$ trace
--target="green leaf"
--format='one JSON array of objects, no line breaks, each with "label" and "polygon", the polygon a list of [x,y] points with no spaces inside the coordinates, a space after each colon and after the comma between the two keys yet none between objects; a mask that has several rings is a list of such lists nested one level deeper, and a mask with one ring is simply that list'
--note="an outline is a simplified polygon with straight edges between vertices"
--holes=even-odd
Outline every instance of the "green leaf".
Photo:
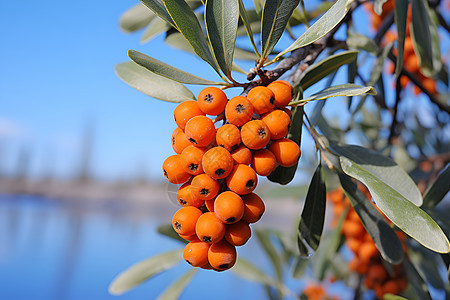
[{"label": "green leaf", "polygon": [[192,269],[188,271],[181,277],[177,280],[172,283],[157,299],[158,300],[178,300],[184,290],[192,280],[197,271],[197,269],[192,268]]},{"label": "green leaf", "polygon": [[[247,11],[242,1],[243,0],[238,0],[239,6],[239,14],[242,21],[244,25],[246,32],[253,47],[256,55],[259,57],[259,53],[255,44],[253,36],[253,32]],[[257,23],[259,28],[259,17],[255,11],[256,18],[257,17],[258,18]]]},{"label": "green leaf", "polygon": [[294,105],[306,102],[317,100],[321,100],[333,97],[346,96],[357,96],[367,94],[372,95],[376,95],[376,90],[372,87],[366,87],[354,84],[343,84],[327,88],[317,93],[316,93],[309,97],[296,101],[289,103],[289,105]]},{"label": "green leaf", "polygon": [[372,54],[376,56],[378,54],[379,50],[379,46],[370,38],[365,35],[359,33],[349,32],[348,34],[347,43],[348,47],[356,49],[363,50]]},{"label": "green leaf", "polygon": [[128,55],[134,62],[143,67],[156,74],[166,77],[170,79],[178,82],[190,84],[209,85],[223,85],[226,83],[215,82],[201,78],[189,73],[183,71],[149,56],[134,50],[129,50]]},{"label": "green leaf", "polygon": [[157,228],[157,232],[173,239],[181,242],[185,244],[189,243],[187,242],[189,241],[185,240],[179,236],[179,234],[174,231],[172,224],[163,224],[165,225],[161,225]]},{"label": "green leaf", "polygon": [[398,264],[402,262],[404,256],[402,244],[397,235],[384,218],[370,202],[351,179],[350,177],[338,171],[338,175],[343,189],[346,195],[359,217],[362,223],[371,237],[382,256],[385,260],[392,264]]},{"label": "green leaf", "polygon": [[395,5],[394,9],[395,15],[395,23],[397,28],[398,38],[397,45],[398,53],[396,63],[396,67],[395,71],[396,77],[398,77],[403,67],[404,51],[404,43],[406,34],[407,20],[407,14],[408,10],[409,0],[395,0]]},{"label": "green leaf", "polygon": [[156,14],[161,18],[174,27],[177,28],[177,27],[172,18],[167,11],[162,1],[160,0],[140,0],[141,2],[149,8]]},{"label": "green leaf", "polygon": [[[314,252],[318,248],[324,225],[326,201],[326,186],[321,174],[322,166],[319,164],[312,178],[305,201],[298,228],[299,232],[299,237],[311,247]],[[312,253],[300,253],[305,256],[310,256]]]},{"label": "green leaf", "polygon": [[338,0],[325,14],[310,27],[292,44],[288,48],[284,50],[275,57],[273,61],[277,60],[283,55],[289,52],[294,50],[305,46],[314,42],[319,39],[325,35],[330,31],[342,20],[349,10],[354,0]]},{"label": "green leaf", "polygon": [[305,90],[309,87],[316,83],[330,74],[334,72],[344,65],[353,62],[356,58],[359,52],[357,51],[346,51],[341,53],[330,56],[308,67],[302,74],[299,80],[299,83],[302,89]]},{"label": "green leaf", "polygon": [[408,300],[408,299],[401,296],[388,293],[383,295],[383,300]]},{"label": "green leaf", "polygon": [[239,7],[238,0],[209,0],[206,2],[205,13],[205,20],[208,36],[216,59],[221,69],[226,76],[230,76],[233,59],[237,28],[239,16]]},{"label": "green leaf", "polygon": [[189,100],[196,100],[195,96],[182,84],[151,72],[131,61],[118,64],[115,67],[115,71],[118,77],[134,88],[152,97],[161,100],[171,102],[181,102]]},{"label": "green leaf", "polygon": [[196,55],[189,43],[186,40],[177,30],[172,30],[172,29],[168,31],[166,35],[165,42],[169,45],[177,49]]},{"label": "green leaf", "polygon": [[445,290],[445,285],[442,277],[441,277],[439,269],[440,269],[442,265],[442,261],[440,256],[433,252],[423,247],[408,247],[408,257],[412,263],[423,276],[424,280],[431,286],[435,289],[440,290]]},{"label": "green leaf", "polygon": [[153,18],[153,19],[147,27],[140,39],[141,44],[142,43],[146,43],[158,35],[169,30],[169,29],[173,27],[168,23],[162,19],[158,17],[159,18]]},{"label": "green leaf", "polygon": [[262,15],[261,26],[261,55],[264,59],[269,55],[278,41],[281,37],[285,29],[291,15],[293,11],[297,6],[301,0],[266,0],[264,4]]},{"label": "green leaf", "polygon": [[[429,7],[428,12],[430,20],[429,26],[430,30],[432,46],[433,56],[433,70],[429,75],[431,78],[431,75],[436,75],[440,73],[443,68],[444,70],[442,63],[440,49],[441,49],[440,42],[440,37],[438,33],[438,28],[439,22],[438,18],[436,14],[436,11]],[[426,69],[425,72],[426,74]]]},{"label": "green leaf", "polygon": [[424,194],[423,199],[423,208],[434,208],[445,196],[449,192],[450,188],[450,163],[448,163],[444,169],[439,175],[435,181],[428,187]]},{"label": "green leaf", "polygon": [[[434,251],[441,253],[448,253],[450,250],[450,243],[440,227],[430,216],[411,202],[377,175],[370,172],[370,168],[364,168],[357,163],[341,155],[340,162],[343,171],[348,175],[362,182],[369,190],[378,208],[397,226],[424,246]],[[376,170],[377,166],[371,169]],[[389,173],[388,177],[393,175]],[[371,158],[363,158],[366,160]]]},{"label": "green leaf", "polygon": [[148,9],[148,8],[141,4],[137,4],[132,7],[123,13],[119,19],[119,23],[120,29],[126,32],[133,32],[143,28],[152,20],[155,16],[152,11]]},{"label": "green leaf", "polygon": [[235,47],[235,49],[234,58],[237,60],[246,60],[255,61],[258,59],[257,55],[253,52],[237,47]]},{"label": "green leaf", "polygon": [[259,229],[254,231],[255,234],[259,242],[267,254],[272,263],[273,266],[277,275],[278,280],[281,282],[282,278],[282,266],[280,256],[279,256],[270,239],[270,234],[267,230],[263,230]]},{"label": "green leaf", "polygon": [[292,273],[292,277],[296,279],[298,279],[302,278],[310,261],[309,259],[298,257],[295,261]]},{"label": "green leaf", "polygon": [[431,296],[430,296],[428,287],[426,283],[418,272],[414,266],[409,260],[405,260],[404,265],[405,271],[408,277],[408,279],[411,285],[414,289],[419,299],[428,300],[432,300]]},{"label": "green leaf", "polygon": [[115,278],[113,280],[108,289],[109,293],[116,295],[120,295],[124,293],[156,275],[171,268],[181,261],[183,249],[167,252],[147,259],[137,263],[121,273]]}]

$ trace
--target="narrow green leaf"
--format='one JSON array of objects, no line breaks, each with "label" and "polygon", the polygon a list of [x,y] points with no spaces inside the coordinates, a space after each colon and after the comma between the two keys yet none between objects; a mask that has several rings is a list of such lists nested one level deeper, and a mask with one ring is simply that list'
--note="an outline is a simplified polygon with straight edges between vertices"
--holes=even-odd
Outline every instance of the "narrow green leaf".
[{"label": "narrow green leaf", "polygon": [[255,234],[259,242],[267,254],[272,263],[273,266],[277,275],[278,280],[281,282],[282,280],[282,266],[280,257],[273,245],[270,239],[270,235],[268,231],[259,229],[254,231]]},{"label": "narrow green leaf", "polygon": [[371,237],[382,256],[385,260],[392,264],[398,264],[404,259],[403,249],[402,245],[397,235],[384,218],[376,209],[359,189],[355,183],[346,175],[338,171],[338,175],[343,189],[346,195],[359,217],[362,223]]},{"label": "narrow green leaf", "polygon": [[119,19],[119,23],[120,29],[126,32],[133,32],[143,28],[148,25],[155,16],[152,11],[143,5],[139,3],[139,4],[135,5],[123,13]]},{"label": "narrow green leaf", "polygon": [[302,89],[305,90],[309,87],[316,83],[330,74],[334,72],[344,65],[350,63],[355,60],[359,52],[357,51],[346,51],[341,53],[330,56],[308,67],[302,74],[299,80],[299,83]]},{"label": "narrow green leaf", "polygon": [[115,278],[113,280],[109,287],[109,293],[116,295],[120,295],[124,293],[156,275],[171,268],[181,261],[183,249],[167,252],[147,259],[137,263],[121,273]]},{"label": "narrow green leaf", "polygon": [[226,83],[215,82],[198,77],[192,74],[188,73],[156,59],[144,54],[134,50],[129,50],[128,55],[134,62],[143,67],[156,74],[166,77],[170,79],[178,82],[190,84],[209,85],[223,85]]},{"label": "narrow green leaf", "polygon": [[[311,247],[314,252],[318,248],[324,225],[326,201],[326,186],[321,174],[322,166],[319,164],[311,180],[307,195],[305,201],[298,228],[299,232],[299,237]],[[306,256],[310,256],[310,253],[300,253]]]},{"label": "narrow green leaf", "polygon": [[397,29],[398,36],[397,45],[398,54],[397,56],[395,73],[397,78],[399,76],[401,71],[403,67],[404,51],[404,43],[406,34],[407,20],[407,14],[408,10],[409,0],[395,0],[395,5],[394,9],[395,15],[395,22]]},{"label": "narrow green leaf", "polygon": [[431,286],[435,289],[440,290],[445,290],[445,285],[442,277],[441,277],[439,269],[441,268],[442,264],[442,260],[440,256],[433,252],[423,247],[408,247],[408,256],[411,262],[423,276],[424,280]]},{"label": "narrow green leaf", "polygon": [[181,277],[177,280],[172,283],[162,294],[158,296],[157,300],[177,300],[188,285],[192,280],[197,271],[197,269],[192,268],[192,269],[188,271]]},{"label": "narrow green leaf", "polygon": [[376,95],[376,90],[372,87],[366,87],[354,84],[343,84],[327,88],[317,93],[316,93],[309,97],[296,101],[289,103],[289,105],[294,105],[306,102],[317,100],[321,100],[333,97],[346,96],[357,96],[367,94],[372,95]]},{"label": "narrow green leaf", "polygon": [[157,228],[157,232],[173,239],[181,242],[187,245],[188,241],[181,238],[178,233],[177,234],[173,228],[172,224],[163,224],[165,225],[161,225]]},{"label": "narrow green leaf", "polygon": [[187,52],[191,54],[196,55],[196,54],[190,45],[182,35],[181,33],[174,29],[170,29],[166,34],[165,42],[169,45],[177,49]]},{"label": "narrow green leaf", "polygon": [[431,37],[433,55],[432,59],[433,63],[433,72],[430,73],[429,76],[434,75],[432,76],[439,74],[443,68],[443,64],[442,63],[440,50],[441,48],[440,41],[441,43],[440,37],[438,31],[438,27],[439,23],[437,15],[435,10],[429,7],[428,8],[428,12],[430,20],[429,24]]},{"label": "narrow green leaf", "polygon": [[[246,32],[253,47],[256,55],[259,57],[259,53],[256,46],[253,36],[253,32],[247,11],[242,1],[243,0],[238,0],[239,6],[239,14],[245,28]],[[259,21],[260,23],[259,17],[255,11],[256,18],[257,16],[257,21],[254,23],[257,23],[259,28]],[[237,34],[239,35],[238,31]]]},{"label": "narrow green leaf", "polygon": [[161,18],[171,25],[176,28],[177,27],[172,18],[167,11],[162,1],[163,0],[140,0],[141,2],[149,8],[156,14]]},{"label": "narrow green leaf", "polygon": [[275,57],[273,61],[277,60],[283,55],[289,52],[294,50],[305,46],[314,42],[322,37],[330,31],[342,20],[349,10],[354,0],[338,0],[326,13],[309,28],[292,44],[288,48],[284,50]]},{"label": "narrow green leaf", "polygon": [[290,17],[297,6],[301,0],[266,0],[263,7],[261,25],[261,55],[264,59],[269,55],[278,41],[281,37],[285,29]]},{"label": "narrow green leaf", "polygon": [[299,257],[295,260],[295,261],[292,273],[292,277],[296,279],[302,278],[309,264],[310,260],[305,258]]},{"label": "narrow green leaf", "polygon": [[444,169],[439,175],[435,181],[428,187],[424,194],[423,199],[423,207],[428,209],[434,208],[437,204],[441,202],[441,201],[450,190],[450,163],[448,163]]},{"label": "narrow green leaf", "polygon": [[366,185],[380,210],[397,226],[424,246],[434,251],[441,253],[448,253],[450,250],[450,243],[440,227],[430,216],[411,202],[377,176],[346,157],[340,156],[340,163],[343,171],[348,175],[360,181]]},{"label": "narrow green leaf", "polygon": [[173,27],[168,23],[162,19],[158,17],[159,18],[153,18],[142,35],[140,39],[141,44],[142,43],[146,43],[148,42],[158,35],[169,30],[169,29]]},{"label": "narrow green leaf", "polygon": [[248,50],[237,47],[235,47],[235,49],[234,58],[237,60],[246,60],[255,61],[258,59],[257,55],[253,52]]},{"label": "narrow green leaf", "polygon": [[414,289],[419,299],[428,300],[432,300],[428,287],[426,283],[414,266],[409,260],[405,260],[404,263],[405,270],[407,274],[409,281]]},{"label": "narrow green leaf", "polygon": [[352,49],[356,49],[363,50],[372,54],[376,56],[379,51],[379,47],[372,39],[365,35],[358,33],[353,32],[349,32],[348,34],[347,43],[348,47]]},{"label": "narrow green leaf", "polygon": [[232,71],[233,71],[246,75],[248,75],[248,72],[246,71],[234,62],[233,61],[232,67]]},{"label": "narrow green leaf", "polygon": [[196,100],[195,96],[182,84],[151,72],[131,61],[118,64],[115,67],[115,71],[118,77],[134,88],[152,97],[161,100],[171,102],[181,102],[189,100]]}]

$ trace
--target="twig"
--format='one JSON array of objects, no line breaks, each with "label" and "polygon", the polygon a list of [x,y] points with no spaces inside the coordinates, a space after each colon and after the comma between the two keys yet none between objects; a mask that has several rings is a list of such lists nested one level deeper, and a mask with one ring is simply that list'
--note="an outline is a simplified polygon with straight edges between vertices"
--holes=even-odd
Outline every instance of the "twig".
[{"label": "twig", "polygon": [[391,145],[393,144],[393,139],[398,136],[397,128],[398,122],[398,108],[401,97],[400,96],[402,90],[401,81],[400,82],[401,76],[399,76],[396,81],[396,97],[394,107],[393,117],[390,129],[390,134],[388,140],[388,144]]}]

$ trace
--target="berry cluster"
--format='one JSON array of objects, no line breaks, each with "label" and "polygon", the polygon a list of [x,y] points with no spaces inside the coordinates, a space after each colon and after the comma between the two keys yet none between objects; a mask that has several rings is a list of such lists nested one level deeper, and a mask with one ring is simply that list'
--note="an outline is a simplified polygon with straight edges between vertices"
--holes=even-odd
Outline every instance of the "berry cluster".
[{"label": "berry cluster", "polygon": [[[402,265],[393,265],[393,273],[389,273],[382,261],[381,255],[370,236],[365,229],[360,220],[356,212],[351,206],[348,198],[345,198],[341,189],[328,193],[328,198],[333,204],[333,212],[336,220],[348,206],[349,211],[343,224],[342,232],[345,237],[346,245],[356,256],[349,262],[349,268],[353,271],[361,275],[365,275],[364,284],[368,289],[374,290],[376,297],[382,299],[384,294],[390,293],[393,294],[398,294],[402,292],[407,288],[408,282],[405,272]],[[360,188],[364,193],[368,199],[372,198],[367,189],[361,186]],[[405,237],[403,233],[398,234],[403,243]]]},{"label": "berry cluster", "polygon": [[[296,165],[301,153],[299,146],[287,137],[291,120],[290,110],[286,108],[293,95],[293,88],[288,82],[280,80],[273,82],[267,86],[258,86],[250,90],[247,96],[237,96],[229,99],[221,89],[214,87],[207,87],[200,92],[196,101],[187,101],[180,104],[174,109],[174,118],[178,126],[172,134],[172,145],[176,154],[168,157],[163,164],[164,174],[168,181],[174,184],[182,184],[177,193],[178,202],[182,206],[173,217],[172,224],[175,231],[183,238],[189,241],[184,250],[184,259],[193,266],[221,271],[231,268],[235,263],[237,255],[235,246],[244,245],[251,236],[250,224],[259,220],[265,210],[265,205],[261,198],[253,192],[257,185],[258,180],[257,175],[268,176],[278,165],[291,166]],[[223,125],[216,128],[218,120],[223,120]],[[206,115],[215,116],[214,120]]]}]

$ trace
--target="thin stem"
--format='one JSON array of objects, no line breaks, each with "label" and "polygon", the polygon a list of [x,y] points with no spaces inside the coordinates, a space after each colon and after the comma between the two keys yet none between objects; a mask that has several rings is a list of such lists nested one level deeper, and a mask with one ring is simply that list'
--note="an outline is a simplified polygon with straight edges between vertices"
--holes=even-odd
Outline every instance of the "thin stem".
[{"label": "thin stem", "polygon": [[303,20],[304,20],[303,24],[305,25],[306,29],[308,29],[310,27],[308,22],[306,9],[305,8],[304,2],[305,1],[301,0],[300,3],[303,15]]},{"label": "thin stem", "polygon": [[388,144],[392,146],[394,138],[398,135],[397,129],[398,121],[398,108],[401,97],[400,97],[402,89],[401,83],[400,78],[401,80],[401,76],[399,76],[396,81],[396,96],[395,103],[394,107],[393,118],[390,129],[390,134],[388,140]]}]

